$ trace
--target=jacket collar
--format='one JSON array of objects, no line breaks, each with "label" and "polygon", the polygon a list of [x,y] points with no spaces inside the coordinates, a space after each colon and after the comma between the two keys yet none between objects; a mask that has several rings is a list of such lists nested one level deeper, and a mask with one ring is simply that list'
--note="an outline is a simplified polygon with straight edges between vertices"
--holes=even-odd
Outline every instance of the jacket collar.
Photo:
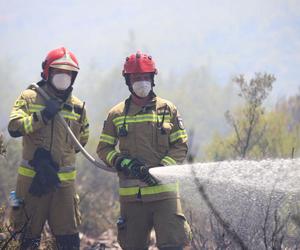
[{"label": "jacket collar", "polygon": [[147,113],[147,110],[155,110],[157,99],[156,95],[153,95],[152,99],[144,106],[140,106],[136,105],[130,98],[130,105],[128,113],[128,115],[135,115],[139,113]]},{"label": "jacket collar", "polygon": [[65,101],[64,100],[63,101],[61,97],[57,96],[55,92],[51,86],[50,87],[48,83],[46,83],[42,86],[40,87],[43,88],[44,91],[52,98],[56,98],[64,102],[65,103],[71,103],[72,96],[72,92],[70,92],[70,93]]}]

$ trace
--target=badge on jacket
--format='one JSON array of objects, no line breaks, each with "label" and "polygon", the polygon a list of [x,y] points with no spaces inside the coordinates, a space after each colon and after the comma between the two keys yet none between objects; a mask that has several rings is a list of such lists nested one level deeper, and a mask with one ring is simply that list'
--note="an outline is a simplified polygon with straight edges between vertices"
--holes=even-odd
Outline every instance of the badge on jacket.
[{"label": "badge on jacket", "polygon": [[184,130],[185,129],[184,126],[182,118],[179,116],[177,118],[178,125],[181,130]]}]

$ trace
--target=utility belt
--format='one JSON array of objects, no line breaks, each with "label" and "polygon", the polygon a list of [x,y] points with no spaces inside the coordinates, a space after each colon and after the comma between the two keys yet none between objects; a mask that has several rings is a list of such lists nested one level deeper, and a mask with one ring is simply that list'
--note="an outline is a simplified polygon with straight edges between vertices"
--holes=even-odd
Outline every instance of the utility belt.
[{"label": "utility belt", "polygon": [[[61,182],[62,181],[75,180],[76,178],[77,171],[76,171],[74,166],[63,166],[62,168],[61,166],[57,174]],[[22,160],[18,169],[18,173],[21,175],[33,178],[36,174],[36,173],[33,167],[30,165],[28,160]]]},{"label": "utility belt", "polygon": [[[177,182],[158,185],[152,186],[139,185],[140,181],[138,180],[120,180],[120,185],[119,192],[120,198],[132,197],[133,196],[137,198],[141,198],[142,199],[147,197],[148,196],[164,196],[164,194],[169,193],[174,193],[174,195],[179,196],[179,183]],[[135,186],[132,184],[136,183],[136,185]]]}]

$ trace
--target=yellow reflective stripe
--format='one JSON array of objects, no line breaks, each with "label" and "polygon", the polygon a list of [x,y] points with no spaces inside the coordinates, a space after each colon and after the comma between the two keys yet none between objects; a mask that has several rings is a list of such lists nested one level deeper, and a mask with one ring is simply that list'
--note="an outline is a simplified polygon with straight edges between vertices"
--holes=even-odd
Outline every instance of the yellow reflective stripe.
[{"label": "yellow reflective stripe", "polygon": [[139,190],[139,187],[129,187],[125,188],[119,188],[119,195],[122,196],[134,195],[138,194]]},{"label": "yellow reflective stripe", "polygon": [[21,166],[18,168],[18,173],[21,175],[29,177],[34,177],[35,175],[35,171],[31,169]]},{"label": "yellow reflective stripe", "polygon": [[42,110],[38,109],[29,109],[29,112],[32,113],[38,112]]},{"label": "yellow reflective stripe", "polygon": [[[139,115],[131,117],[126,117],[126,123],[133,123],[150,122],[161,122],[162,120],[162,115],[156,116],[158,115],[153,114],[151,115]],[[116,127],[117,126],[121,126],[119,125],[123,124],[124,119],[124,117],[122,117],[123,119],[122,119],[119,121],[113,121]],[[170,117],[165,116],[164,122],[170,122]]]},{"label": "yellow reflective stripe", "polygon": [[89,137],[89,131],[85,131],[83,134],[82,133],[80,137],[83,138]]},{"label": "yellow reflective stripe", "polygon": [[102,133],[100,137],[100,142],[105,142],[112,145],[115,145],[117,140],[115,137]]},{"label": "yellow reflective stripe", "polygon": [[63,115],[66,115],[79,118],[80,116],[80,115],[74,112],[71,112],[63,110],[59,112]]},{"label": "yellow reflective stripe", "polygon": [[80,115],[74,112],[70,112],[65,110],[63,110],[59,113],[65,118],[69,118],[67,119],[75,120],[79,119]]},{"label": "yellow reflective stripe", "polygon": [[23,118],[29,115],[27,113],[22,110],[16,110],[18,111],[13,111],[10,116],[10,120],[18,118]]},{"label": "yellow reflective stripe", "polygon": [[[79,119],[80,115],[75,112],[71,112],[67,110],[63,110],[59,112],[63,115],[63,117],[73,120],[75,120]],[[40,111],[46,107],[44,105],[34,104],[29,104],[29,110],[31,113]],[[87,121],[86,122],[87,124]]]},{"label": "yellow reflective stripe", "polygon": [[42,109],[46,106],[38,104],[29,103],[29,110],[31,108]]},{"label": "yellow reflective stripe", "polygon": [[77,120],[77,118],[73,116],[68,115],[64,115],[63,113],[63,117],[68,119],[71,120]]},{"label": "yellow reflective stripe", "polygon": [[176,161],[172,158],[168,156],[166,156],[160,161],[165,165],[175,165],[176,163]]},{"label": "yellow reflective stripe", "polygon": [[20,115],[20,113],[13,112],[13,114],[12,112],[9,118],[11,120],[18,118],[23,118],[24,116],[25,115]]},{"label": "yellow reflective stripe", "polygon": [[146,187],[141,188],[141,195],[150,195],[157,194],[165,192],[179,192],[179,185],[177,181],[176,183],[172,183],[168,184],[154,186]]},{"label": "yellow reflective stripe", "polygon": [[82,135],[88,135],[89,134],[89,130],[87,130],[83,132]]},{"label": "yellow reflective stripe", "polygon": [[14,105],[14,106],[19,108],[26,105],[26,101],[21,99],[19,100],[17,100]]},{"label": "yellow reflective stripe", "polygon": [[177,130],[177,131],[171,134],[170,135],[170,141],[171,143],[179,139],[183,138],[187,138],[187,134],[185,130]]},{"label": "yellow reflective stripe", "polygon": [[[80,115],[74,112],[71,112],[67,110],[63,110],[60,112],[63,116],[63,117],[73,120],[77,120],[80,116]],[[35,112],[40,111],[46,107],[44,105],[34,104],[29,104],[29,111],[31,112]]]},{"label": "yellow reflective stripe", "polygon": [[[74,180],[76,179],[77,172],[75,169],[74,171],[63,173],[58,173],[58,176],[61,181]],[[29,177],[34,177],[36,173],[34,170],[21,166],[18,169],[18,173],[21,175]]]},{"label": "yellow reflective stripe", "polygon": [[[162,120],[163,115],[151,114],[143,114],[145,115],[127,116],[126,117],[126,123],[132,123],[151,122],[157,122],[157,119],[160,123]],[[125,116],[121,116],[113,119],[113,124],[114,122],[115,126],[119,126],[123,124]],[[171,115],[165,115],[164,120],[166,122],[170,122],[171,117],[169,116]]]},{"label": "yellow reflective stripe", "polygon": [[83,123],[85,125],[89,124],[88,123],[87,117],[85,117]]},{"label": "yellow reflective stripe", "polygon": [[30,103],[32,104],[29,104],[29,110],[31,113],[40,111],[46,107],[44,105],[34,104]]},{"label": "yellow reflective stripe", "polygon": [[[147,119],[151,118],[152,119],[157,117],[157,114],[156,113],[152,113],[150,114],[145,114],[135,115],[129,116],[131,115],[126,116],[126,121],[127,119],[130,120],[143,119],[143,118]],[[117,123],[121,121],[123,122],[123,120],[125,116],[120,116],[115,118],[114,117],[113,122],[117,122]],[[165,117],[171,116],[169,115],[165,115]],[[158,116],[163,116],[161,115],[160,115]]]},{"label": "yellow reflective stripe", "polygon": [[175,183],[165,184],[161,185],[145,187],[135,187],[119,188],[119,195],[122,196],[128,196],[137,195],[140,189],[141,195],[153,195],[166,192],[174,192],[178,193],[179,191],[179,186],[178,182]]},{"label": "yellow reflective stripe", "polygon": [[106,159],[108,163],[112,164],[112,160],[113,158],[117,153],[117,151],[115,150],[110,151],[107,155],[106,158]]},{"label": "yellow reflective stripe", "polygon": [[31,132],[33,132],[32,121],[32,117],[28,116],[28,117],[23,118],[23,124],[25,133],[27,134]]},{"label": "yellow reflective stripe", "polygon": [[65,173],[58,173],[58,176],[61,181],[75,180],[76,178],[77,172],[75,169],[74,171]]},{"label": "yellow reflective stripe", "polygon": [[18,118],[19,118],[19,115],[14,113],[12,113],[9,118],[11,120]]}]

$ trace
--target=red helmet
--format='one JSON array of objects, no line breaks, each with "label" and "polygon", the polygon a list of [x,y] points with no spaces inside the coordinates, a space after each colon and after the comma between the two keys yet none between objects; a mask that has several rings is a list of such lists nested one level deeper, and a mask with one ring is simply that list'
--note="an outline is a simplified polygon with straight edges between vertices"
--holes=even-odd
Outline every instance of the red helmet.
[{"label": "red helmet", "polygon": [[155,63],[151,56],[141,53],[142,52],[138,50],[136,54],[133,54],[126,58],[126,59],[123,70],[123,76],[127,75],[125,74],[136,73],[152,73],[157,74],[157,70],[155,66]]},{"label": "red helmet", "polygon": [[52,50],[48,53],[45,59],[42,64],[42,67],[43,71],[41,75],[44,80],[47,80],[49,75],[49,67],[56,68],[64,69],[66,70],[73,71],[77,74],[79,70],[79,65],[77,59],[73,53],[64,47],[63,47]]}]

